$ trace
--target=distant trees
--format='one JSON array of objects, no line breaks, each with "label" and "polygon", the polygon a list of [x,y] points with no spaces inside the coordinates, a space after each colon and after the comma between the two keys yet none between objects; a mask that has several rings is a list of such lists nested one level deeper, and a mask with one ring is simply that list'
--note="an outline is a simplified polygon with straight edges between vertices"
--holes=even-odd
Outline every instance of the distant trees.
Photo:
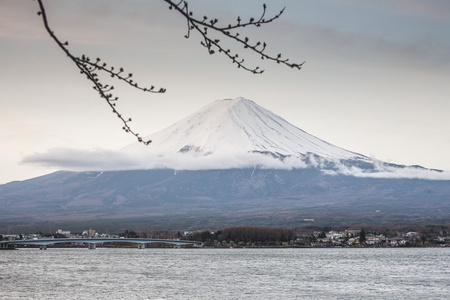
[{"label": "distant trees", "polygon": [[359,234],[359,243],[362,244],[366,242],[366,236],[365,231],[366,230],[362,229]]},{"label": "distant trees", "polygon": [[327,237],[325,231],[322,231],[318,236],[318,238],[326,238]]},{"label": "distant trees", "polygon": [[213,234],[209,231],[199,231],[191,233],[186,236],[186,239],[191,241],[195,241],[210,242],[216,240],[221,231],[219,231],[221,230],[217,231]]},{"label": "distant trees", "polygon": [[295,239],[295,233],[292,229],[278,228],[269,228],[247,227],[234,227],[224,229],[218,237],[218,241],[225,240],[232,240],[236,243],[242,242],[246,243],[248,242],[253,243],[255,242],[264,244],[276,242],[288,242],[291,240]]},{"label": "distant trees", "polygon": [[[266,17],[266,6],[264,3],[262,14],[258,17],[251,17],[248,21],[244,21],[239,17],[232,23],[226,25],[220,24],[218,18],[211,18],[207,16],[200,17],[196,17],[190,9],[187,1],[183,0],[171,1],[173,0],[160,0],[165,2],[169,5],[169,9],[179,14],[186,20],[187,28],[185,38],[190,38],[193,32],[199,34],[201,40],[200,45],[205,47],[210,55],[219,53],[223,55],[239,68],[254,74],[262,74],[264,70],[257,66],[253,67],[248,66],[244,59],[223,44],[223,40],[232,42],[257,55],[262,59],[271,61],[296,69],[301,69],[304,62],[300,63],[290,62],[288,58],[284,58],[281,54],[274,55],[268,54],[266,49],[267,45],[266,42],[254,41],[245,35],[241,35],[238,31],[246,27],[258,27],[272,22],[280,17],[284,11],[284,8],[277,14],[271,17]],[[157,93],[163,93],[167,90],[163,88],[155,88],[154,86],[144,87],[139,84],[132,79],[133,74],[125,72],[124,68],[117,68],[108,65],[99,58],[93,59],[84,54],[80,56],[73,54],[69,49],[69,42],[60,40],[50,27],[44,5],[42,0],[37,0],[40,9],[37,14],[41,17],[45,28],[51,37],[66,55],[69,59],[73,61],[81,74],[85,75],[101,98],[105,100],[116,116],[120,119],[123,124],[122,130],[135,136],[139,142],[148,145],[151,141],[144,141],[141,136],[130,127],[131,118],[125,117],[117,110],[116,105],[119,98],[113,94],[114,86],[108,83],[104,83],[99,77],[99,73],[108,75],[112,78],[126,83],[130,86],[144,92]]]},{"label": "distant trees", "polygon": [[222,244],[229,242],[231,242],[236,245],[256,244],[262,246],[276,245],[278,243],[288,243],[296,239],[295,230],[283,228],[271,228],[249,227],[233,227],[217,231],[213,234],[208,231],[197,232],[188,236],[188,240],[195,240],[205,242],[210,242],[217,241]]},{"label": "distant trees", "polygon": [[122,236],[126,238],[137,238],[138,236],[138,235],[135,231],[131,230],[128,230],[128,229],[122,234],[119,235]]},{"label": "distant trees", "polygon": [[63,234],[57,232],[53,234],[53,237],[56,238],[67,238],[67,236]]}]

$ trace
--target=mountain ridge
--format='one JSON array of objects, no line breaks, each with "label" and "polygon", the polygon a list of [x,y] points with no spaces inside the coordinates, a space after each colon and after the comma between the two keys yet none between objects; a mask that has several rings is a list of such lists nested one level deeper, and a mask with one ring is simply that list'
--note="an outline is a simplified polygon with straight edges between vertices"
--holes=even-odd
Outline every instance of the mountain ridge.
[{"label": "mountain ridge", "polygon": [[80,221],[87,222],[115,220],[119,223],[139,218],[141,225],[154,222],[169,227],[182,220],[185,225],[201,224],[207,228],[222,221],[229,225],[270,225],[275,216],[281,224],[285,215],[288,226],[304,225],[303,219],[315,219],[315,225],[354,225],[358,223],[373,224],[437,224],[450,219],[450,181],[437,181],[418,179],[361,178],[342,175],[327,175],[315,168],[287,170],[241,169],[183,171],[167,169],[161,170],[111,171],[105,172],[74,172],[60,171],[26,181],[0,185],[0,227],[47,222],[59,223]]}]

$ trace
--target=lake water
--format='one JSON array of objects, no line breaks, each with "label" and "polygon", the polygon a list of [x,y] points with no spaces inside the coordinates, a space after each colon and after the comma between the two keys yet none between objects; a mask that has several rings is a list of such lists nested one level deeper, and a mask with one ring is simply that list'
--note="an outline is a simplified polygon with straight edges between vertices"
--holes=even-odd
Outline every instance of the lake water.
[{"label": "lake water", "polygon": [[93,250],[75,248],[41,250],[35,249],[24,249],[0,252],[0,299],[7,299],[450,299],[450,248],[346,249],[155,249],[98,248]]}]

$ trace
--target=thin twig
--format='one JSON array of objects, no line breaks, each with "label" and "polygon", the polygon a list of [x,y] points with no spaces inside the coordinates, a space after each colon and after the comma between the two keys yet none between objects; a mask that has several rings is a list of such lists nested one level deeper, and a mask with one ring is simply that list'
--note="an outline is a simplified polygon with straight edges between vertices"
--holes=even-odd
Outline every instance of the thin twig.
[{"label": "thin twig", "polygon": [[61,42],[51,29],[48,23],[47,15],[42,0],[38,0],[40,10],[37,14],[42,17],[45,28],[52,38],[56,43],[76,65],[80,71],[80,73],[86,75],[87,79],[91,81],[94,85],[93,87],[108,104],[112,110],[113,113],[122,121],[123,125],[122,130],[135,136],[139,142],[141,142],[147,145],[152,142],[149,140],[143,140],[139,133],[135,132],[129,124],[133,119],[124,117],[116,108],[116,102],[119,98],[114,96],[111,92],[114,88],[114,86],[101,83],[98,76],[97,71],[105,72],[112,77],[125,82],[131,86],[144,92],[159,93],[164,93],[166,90],[162,88],[155,90],[154,85],[148,88],[142,87],[131,80],[132,72],[125,76],[121,74],[125,73],[122,67],[118,71],[114,71],[114,67],[107,68],[107,64],[103,62],[98,58],[93,62],[90,58],[84,55],[80,58],[73,55],[68,48],[69,42]]}]

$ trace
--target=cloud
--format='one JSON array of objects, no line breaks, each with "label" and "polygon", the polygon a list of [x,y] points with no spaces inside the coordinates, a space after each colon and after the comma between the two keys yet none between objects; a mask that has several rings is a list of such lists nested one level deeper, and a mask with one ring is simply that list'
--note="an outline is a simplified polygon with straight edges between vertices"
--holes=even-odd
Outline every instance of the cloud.
[{"label": "cloud", "polygon": [[330,168],[330,162],[317,157],[310,156],[307,163],[303,157],[290,156],[281,160],[268,155],[258,153],[222,154],[199,155],[195,153],[174,153],[165,155],[145,154],[136,155],[123,152],[98,149],[92,150],[82,150],[66,148],[53,148],[44,153],[36,153],[23,158],[22,163],[74,171],[102,171],[125,170],[152,169],[196,170],[219,169],[248,168],[275,169],[286,169],[284,170],[318,167],[327,175],[336,175],[340,174],[349,176],[379,178],[411,178],[435,180],[450,180],[450,173],[431,170],[419,167],[397,166],[374,160],[365,162],[365,164],[373,164],[373,168],[363,168],[352,166],[333,160]]},{"label": "cloud", "polygon": [[135,160],[133,160],[131,156],[120,153],[116,151],[104,150],[99,149],[95,150],[84,150],[65,148],[53,148],[44,153],[36,153],[26,156],[22,159],[21,163],[26,164],[30,164],[54,168],[58,168],[66,170],[82,171],[89,170],[123,170],[135,168],[139,168]]},{"label": "cloud", "polygon": [[[394,66],[421,70],[427,69],[448,71],[449,66],[448,53],[450,46],[448,36],[445,29],[450,25],[449,10],[447,9],[450,5],[441,1],[406,0],[396,1],[345,1],[329,0],[327,4],[307,6],[300,18],[295,14],[289,19],[281,18],[275,27],[280,37],[290,38],[292,46],[286,49],[301,49],[303,57],[308,61],[307,66],[322,60],[329,62],[335,62],[342,61],[362,66],[370,64],[378,66]],[[301,3],[294,9],[300,9]],[[328,9],[319,9],[328,5]]]},{"label": "cloud", "polygon": [[[61,39],[68,39],[71,45],[84,44],[110,46],[117,46],[124,45],[124,39],[128,45],[132,39],[138,45],[154,46],[154,40],[142,38],[158,32],[164,34],[175,32],[181,41],[185,31],[185,21],[167,7],[163,1],[136,1],[132,4],[119,1],[101,0],[103,1],[56,1],[52,3],[44,3],[48,20],[50,26]],[[37,14],[39,7],[37,2],[25,1],[8,1],[0,4],[0,26],[4,30],[0,30],[0,38],[4,37],[27,41],[40,39],[46,41],[50,40],[41,19]]]},{"label": "cloud", "polygon": [[44,35],[44,28],[36,25],[37,24],[42,24],[37,17],[38,5],[29,1],[9,1],[4,3],[0,1],[0,26],[2,29],[0,32],[0,38],[24,39],[23,40],[48,38],[48,35]]},{"label": "cloud", "polygon": [[438,20],[447,23],[450,21],[450,2],[439,0],[401,0],[393,1],[389,0],[369,1],[341,0],[330,0],[341,7],[344,4],[371,12],[378,11],[384,14],[406,14],[429,19],[433,21]]},{"label": "cloud", "polygon": [[393,1],[384,0],[385,4],[392,6],[392,5],[397,6],[398,10],[406,11],[419,16],[424,16],[431,20],[439,20],[448,24],[450,20],[450,4],[448,1],[436,0],[401,0],[393,2]]},{"label": "cloud", "polygon": [[179,170],[231,169],[232,168],[251,168],[255,167],[264,168],[284,169],[303,168],[308,166],[300,160],[294,158],[283,161],[277,160],[265,155],[251,153],[235,154],[221,154],[201,156],[194,154],[185,154],[177,153],[169,155],[164,155],[144,154],[138,155],[115,151],[98,149],[96,150],[82,150],[66,148],[53,148],[44,153],[37,153],[26,156],[22,159],[22,164],[29,164],[75,171],[95,171],[122,170],[145,169],[158,169],[167,168]]},{"label": "cloud", "polygon": [[389,165],[384,164],[380,162],[375,162],[375,171],[368,171],[360,168],[354,167],[350,167],[340,164],[337,170],[325,170],[324,173],[331,175],[335,175],[339,174],[357,177],[374,178],[403,178],[416,179],[439,180],[450,180],[450,172],[439,171],[427,169],[419,167],[411,166],[398,166],[396,167]]}]

